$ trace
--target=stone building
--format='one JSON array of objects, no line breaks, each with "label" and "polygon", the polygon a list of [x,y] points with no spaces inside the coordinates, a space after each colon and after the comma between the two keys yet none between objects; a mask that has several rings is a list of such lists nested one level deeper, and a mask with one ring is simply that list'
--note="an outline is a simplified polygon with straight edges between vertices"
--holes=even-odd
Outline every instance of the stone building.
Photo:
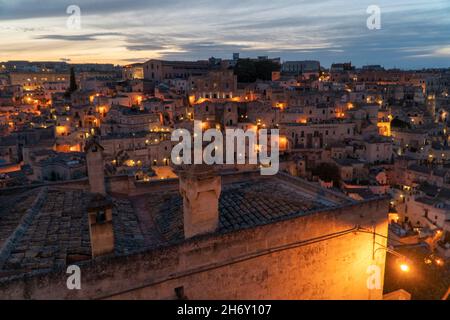
[{"label": "stone building", "polygon": [[170,132],[137,132],[130,134],[110,134],[101,137],[101,142],[104,149],[105,160],[110,162],[116,166],[123,164],[125,162],[138,165],[168,165],[170,161],[172,148],[174,144],[170,139]]},{"label": "stone building", "polygon": [[86,177],[86,167],[85,154],[77,152],[63,153],[59,153],[52,150],[41,150],[36,152],[26,153],[27,156],[24,162],[29,165],[33,172],[30,178],[36,181],[48,181],[67,180],[80,179]]},{"label": "stone building", "polygon": [[365,148],[364,149],[364,159],[369,163],[387,163],[391,162],[393,158],[392,141],[388,139],[378,136],[372,136],[364,141]]},{"label": "stone building", "polygon": [[43,87],[45,83],[52,82],[59,82],[64,81],[68,82],[70,77],[68,73],[39,72],[12,72],[9,76],[11,85],[19,85],[28,90],[34,90]]},{"label": "stone building", "polygon": [[132,64],[124,66],[122,72],[122,76],[124,80],[143,79],[144,77],[144,68],[142,63],[134,63],[136,64]]},{"label": "stone building", "polygon": [[110,133],[129,133],[145,131],[149,131],[152,127],[161,125],[161,119],[159,115],[148,111],[144,109],[124,107],[126,106],[113,105],[110,109],[100,127],[102,135],[106,135]]},{"label": "stone building", "polygon": [[237,77],[232,70],[214,70],[202,76],[193,76],[189,78],[188,87],[189,93],[196,101],[200,99],[209,99],[213,100],[222,99],[232,99],[236,95],[237,89]]},{"label": "stone building", "polygon": [[168,79],[174,79],[178,78],[183,79],[187,79],[191,76],[197,76],[206,74],[211,68],[211,65],[209,61],[171,61],[155,60],[153,59],[148,61],[143,64],[144,79],[155,82],[156,83],[160,83]]},{"label": "stone building", "polygon": [[354,138],[356,134],[356,126],[354,122],[337,120],[332,120],[328,121],[324,121],[315,123],[284,123],[280,124],[280,133],[288,137],[294,149],[321,149],[333,143],[349,139]]},{"label": "stone building", "polygon": [[[388,200],[381,198],[358,202],[332,190],[326,190],[304,180],[281,173],[275,176],[260,176],[259,172],[219,173],[198,166],[181,168],[178,180],[157,181],[138,185],[123,177],[105,178],[97,166],[102,160],[101,146],[94,142],[86,146],[89,183],[77,182],[16,190],[2,189],[0,196],[0,299],[175,299],[179,298],[198,299],[382,299],[385,251],[376,249],[386,244]],[[81,269],[81,290],[68,290],[66,267],[76,263]],[[375,265],[379,271],[380,286],[370,286],[368,270]]]},{"label": "stone building", "polygon": [[318,61],[285,61],[282,65],[281,71],[286,74],[292,74],[297,75],[307,73],[313,73],[319,75],[320,69],[320,62]]}]

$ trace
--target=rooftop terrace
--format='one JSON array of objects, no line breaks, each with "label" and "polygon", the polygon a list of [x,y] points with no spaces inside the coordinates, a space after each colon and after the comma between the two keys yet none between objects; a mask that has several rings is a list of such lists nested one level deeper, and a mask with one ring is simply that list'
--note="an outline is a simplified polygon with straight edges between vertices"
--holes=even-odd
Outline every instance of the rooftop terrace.
[{"label": "rooftop terrace", "polygon": [[[94,194],[81,190],[74,190],[59,186],[47,186],[15,193],[11,196],[0,196],[0,277],[39,271],[50,271],[66,265],[91,259],[91,247],[87,215],[87,205]],[[219,204],[219,225],[216,233],[220,234],[267,224],[354,203],[345,196],[332,193],[300,179],[279,175],[272,177],[253,176],[242,179],[234,178],[223,183]],[[114,255],[120,256],[165,246],[175,245],[184,241],[182,198],[176,189],[149,189],[149,193],[131,197],[116,194],[112,196],[115,246]]]}]

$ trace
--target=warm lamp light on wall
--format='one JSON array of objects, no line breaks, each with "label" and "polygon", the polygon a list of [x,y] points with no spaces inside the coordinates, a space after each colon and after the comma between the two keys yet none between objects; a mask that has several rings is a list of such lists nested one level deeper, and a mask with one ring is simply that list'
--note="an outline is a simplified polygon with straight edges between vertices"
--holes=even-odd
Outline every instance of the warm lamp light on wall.
[{"label": "warm lamp light on wall", "polygon": [[380,246],[375,250],[373,254],[373,258],[374,258],[377,251],[380,250],[384,250],[388,253],[392,254],[398,258],[396,262],[401,272],[406,273],[410,272],[412,263],[411,262],[407,257],[399,253],[392,249],[382,245],[378,243],[375,243]]}]

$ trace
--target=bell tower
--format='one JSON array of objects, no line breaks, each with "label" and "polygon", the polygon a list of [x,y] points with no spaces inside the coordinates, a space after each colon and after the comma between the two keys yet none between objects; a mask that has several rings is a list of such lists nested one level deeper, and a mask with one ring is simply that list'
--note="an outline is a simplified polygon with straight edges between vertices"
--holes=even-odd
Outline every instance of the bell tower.
[{"label": "bell tower", "polygon": [[104,167],[103,152],[104,148],[99,144],[96,138],[94,138],[87,142],[85,148],[86,158],[90,189],[91,192],[106,195],[105,183],[104,178]]}]

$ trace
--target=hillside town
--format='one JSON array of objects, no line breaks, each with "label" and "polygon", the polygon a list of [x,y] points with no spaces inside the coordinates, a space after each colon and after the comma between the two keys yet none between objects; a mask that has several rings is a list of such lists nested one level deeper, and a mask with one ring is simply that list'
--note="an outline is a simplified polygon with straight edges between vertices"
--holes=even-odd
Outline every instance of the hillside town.
[{"label": "hillside town", "polygon": [[[153,60],[126,65],[20,61],[0,61],[0,297],[28,299],[40,298],[225,299],[438,299],[449,294],[450,224],[450,69],[399,70],[375,65],[356,66],[345,60],[325,67],[318,61],[286,61],[268,56],[243,58],[236,52],[228,58],[188,61]],[[259,175],[260,164],[175,165],[172,160],[173,132],[183,128],[193,133],[195,120],[202,122],[202,129],[279,130],[279,172],[271,178]],[[66,290],[65,268],[75,264],[83,268],[82,290]],[[399,253],[416,263],[399,267],[406,274],[431,274],[423,288],[396,271]],[[379,265],[381,279],[376,287],[367,288],[368,265]],[[246,153],[234,156],[249,159],[248,147]]]}]

